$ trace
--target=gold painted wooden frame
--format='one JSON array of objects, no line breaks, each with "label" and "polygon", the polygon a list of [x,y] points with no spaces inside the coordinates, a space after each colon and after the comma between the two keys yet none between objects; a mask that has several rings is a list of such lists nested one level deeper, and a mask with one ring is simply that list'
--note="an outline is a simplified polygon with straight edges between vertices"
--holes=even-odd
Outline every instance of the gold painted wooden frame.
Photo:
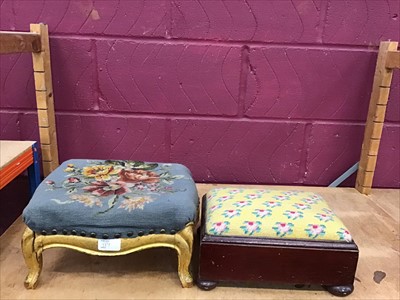
[{"label": "gold painted wooden frame", "polygon": [[98,250],[98,239],[87,237],[64,235],[42,235],[34,232],[27,227],[23,233],[22,242],[22,250],[29,272],[24,282],[26,289],[34,289],[37,285],[42,268],[42,252],[47,249],[54,248],[68,248],[92,255],[107,256],[120,256],[147,249],[161,247],[166,247],[175,249],[178,254],[178,274],[183,288],[193,287],[193,280],[189,270],[192,253],[193,243],[193,233],[194,223],[188,223],[185,228],[175,234],[155,234],[133,238],[121,238],[121,251],[106,252]]}]

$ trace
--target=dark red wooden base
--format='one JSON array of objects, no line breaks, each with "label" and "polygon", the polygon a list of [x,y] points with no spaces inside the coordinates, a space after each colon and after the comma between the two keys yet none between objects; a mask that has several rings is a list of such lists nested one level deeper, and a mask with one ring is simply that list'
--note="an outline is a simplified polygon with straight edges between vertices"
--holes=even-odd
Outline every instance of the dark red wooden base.
[{"label": "dark red wooden base", "polygon": [[[203,219],[200,238],[198,276],[197,283],[199,287],[205,290],[211,290],[220,282],[264,282],[282,284],[293,284],[320,285],[336,296],[348,296],[353,290],[353,285],[358,259],[358,246],[354,243],[330,242],[295,240],[240,237],[230,237],[212,236],[205,234],[204,221],[205,214],[203,209]],[[206,199],[203,196],[203,206],[204,208]]]}]

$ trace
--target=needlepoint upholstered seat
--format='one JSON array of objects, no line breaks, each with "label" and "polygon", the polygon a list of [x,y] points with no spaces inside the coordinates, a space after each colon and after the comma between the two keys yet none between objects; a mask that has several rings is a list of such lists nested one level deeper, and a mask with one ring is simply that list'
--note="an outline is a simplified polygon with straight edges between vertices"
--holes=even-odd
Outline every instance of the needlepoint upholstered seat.
[{"label": "needlepoint upholstered seat", "polygon": [[205,290],[214,288],[219,281],[262,281],[283,284],[317,284],[326,287],[332,294],[344,296],[352,292],[358,258],[358,249],[351,236],[349,231],[320,195],[310,192],[291,190],[220,188],[209,191],[203,199],[203,221],[200,240],[200,251],[198,285]]},{"label": "needlepoint upholstered seat", "polygon": [[[92,254],[105,255],[120,255],[147,248],[163,246],[174,248],[179,252],[179,274],[182,285],[186,287],[193,283],[188,269],[192,252],[193,226],[196,220],[198,207],[198,196],[195,184],[188,169],[184,166],[179,164],[151,163],[139,161],[113,160],[88,160],[78,159],[65,161],[40,184],[22,215],[28,228],[23,240],[25,257],[30,271],[26,283],[27,287],[34,287],[39,276],[42,250],[60,245]],[[115,252],[102,251],[98,247],[97,239],[120,239],[122,248]]]}]

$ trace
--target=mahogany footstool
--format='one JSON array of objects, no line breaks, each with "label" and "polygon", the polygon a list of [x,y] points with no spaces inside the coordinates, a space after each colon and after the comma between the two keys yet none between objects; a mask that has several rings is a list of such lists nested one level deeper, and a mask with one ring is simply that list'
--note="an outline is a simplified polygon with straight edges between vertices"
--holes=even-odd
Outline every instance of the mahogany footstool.
[{"label": "mahogany footstool", "polygon": [[347,228],[328,206],[325,200],[320,196],[311,192],[283,190],[219,188],[212,190],[203,197],[202,225],[200,238],[199,263],[197,285],[204,290],[211,290],[220,282],[263,282],[281,284],[306,285],[321,285],[335,296],[346,296],[352,293],[359,252]]}]

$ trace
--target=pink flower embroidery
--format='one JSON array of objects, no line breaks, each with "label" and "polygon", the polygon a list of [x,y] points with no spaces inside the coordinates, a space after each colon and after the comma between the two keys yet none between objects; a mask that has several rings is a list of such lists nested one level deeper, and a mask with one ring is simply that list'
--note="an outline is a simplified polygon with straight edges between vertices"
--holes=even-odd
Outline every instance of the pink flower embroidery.
[{"label": "pink flower embroidery", "polygon": [[277,222],[276,222],[274,226],[272,228],[276,233],[277,236],[282,237],[292,234],[294,225],[293,223]]},{"label": "pink flower embroidery", "polygon": [[298,203],[293,204],[294,207],[301,210],[309,209],[312,207],[308,204]]},{"label": "pink flower embroidery", "polygon": [[288,200],[290,199],[290,196],[284,195],[276,195],[272,197],[273,199],[281,201]]},{"label": "pink flower embroidery", "polygon": [[151,171],[141,170],[124,170],[124,169],[119,172],[120,179],[118,180],[131,183],[154,183],[159,182],[159,178],[160,176],[156,173]]},{"label": "pink flower embroidery", "polygon": [[227,200],[232,199],[232,196],[228,195],[226,195],[219,197],[217,200],[217,201],[222,202]]},{"label": "pink flower embroidery", "polygon": [[227,221],[223,221],[225,222],[217,222],[212,224],[212,229],[211,227],[210,232],[216,235],[220,235],[225,232],[229,231],[229,224],[231,224]]},{"label": "pink flower embroidery", "polygon": [[123,182],[117,181],[112,182],[98,181],[94,181],[90,185],[83,188],[83,190],[90,192],[94,195],[97,196],[101,196],[103,197],[113,195],[121,195],[132,191],[126,186],[127,185]]},{"label": "pink flower embroidery", "polygon": [[70,177],[67,179],[68,183],[77,183],[81,181],[79,178],[75,177]]},{"label": "pink flower embroidery", "polygon": [[210,211],[213,212],[218,209],[222,207],[221,204],[217,204],[219,205],[214,205],[210,207]]},{"label": "pink flower embroidery", "polygon": [[293,190],[291,191],[285,191],[281,194],[288,196],[297,195],[299,194],[299,191]]},{"label": "pink flower embroidery", "polygon": [[303,212],[301,211],[296,211],[286,210],[284,214],[288,219],[295,220],[299,218],[303,218]]},{"label": "pink flower embroidery", "polygon": [[336,233],[339,235],[340,240],[344,240],[348,242],[351,242],[352,241],[352,237],[350,233],[347,229],[343,228],[339,228],[341,229]]},{"label": "pink flower embroidery", "polygon": [[267,216],[270,216],[272,213],[273,212],[269,209],[255,209],[253,212],[253,214],[257,217],[263,218]]},{"label": "pink flower embroidery", "polygon": [[262,204],[266,205],[267,207],[271,207],[271,208],[280,206],[283,205],[279,202],[273,201],[267,201]]},{"label": "pink flower embroidery", "polygon": [[293,223],[277,222],[276,221],[275,226],[272,227],[272,228],[275,232],[277,236],[282,237],[286,236],[284,235],[288,235],[292,234],[293,230]]},{"label": "pink flower embroidery", "polygon": [[332,210],[331,210],[328,208],[323,208],[322,211],[324,211],[326,214],[331,215],[335,215]]},{"label": "pink flower embroidery", "polygon": [[307,232],[308,236],[314,239],[320,236],[324,236],[325,234],[325,232],[326,226],[322,224],[321,225],[315,224],[308,224],[308,227],[304,230]]},{"label": "pink flower embroidery", "polygon": [[229,194],[237,194],[242,192],[244,190],[238,189],[231,189],[233,190],[229,190]]},{"label": "pink flower embroidery", "polygon": [[225,210],[223,214],[223,216],[227,217],[228,218],[233,218],[235,216],[239,216],[241,212],[241,210],[239,209],[235,209],[231,210]]},{"label": "pink flower embroidery", "polygon": [[234,206],[242,208],[243,207],[251,205],[251,201],[238,201],[233,204]]},{"label": "pink flower embroidery", "polygon": [[252,235],[256,232],[259,232],[261,229],[260,225],[263,224],[259,221],[245,221],[241,227],[240,227],[244,232],[245,234]]},{"label": "pink flower embroidery", "polygon": [[313,204],[317,203],[317,200],[310,198],[302,198],[304,199],[300,200],[308,204]]},{"label": "pink flower embroidery", "polygon": [[254,199],[260,198],[262,196],[259,194],[248,194],[244,197],[251,200]]},{"label": "pink flower embroidery", "polygon": [[331,215],[319,213],[318,213],[314,216],[321,221],[327,222],[329,221],[333,221],[333,216]]}]

